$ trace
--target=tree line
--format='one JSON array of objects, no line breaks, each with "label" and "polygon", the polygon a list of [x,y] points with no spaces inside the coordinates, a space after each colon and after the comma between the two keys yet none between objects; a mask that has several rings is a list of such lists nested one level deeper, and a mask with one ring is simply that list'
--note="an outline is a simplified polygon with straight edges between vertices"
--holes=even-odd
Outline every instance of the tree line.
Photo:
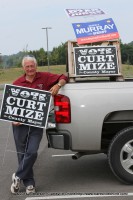
[{"label": "tree line", "polygon": [[[62,43],[57,47],[55,47],[52,49],[53,50],[48,52],[46,51],[42,48],[41,48],[38,50],[30,51],[26,51],[24,50],[19,52],[19,53],[7,56],[7,55],[2,56],[1,54],[0,59],[0,67],[3,68],[20,67],[21,67],[21,62],[23,57],[27,55],[31,55],[35,57],[37,59],[38,65],[39,66],[47,66],[48,61],[48,57],[49,55],[49,61],[50,65],[64,65],[66,63],[67,47],[67,43]],[[48,53],[50,54],[48,55],[47,53]]]},{"label": "tree line", "polygon": [[[38,65],[39,66],[47,66],[48,60],[49,57],[49,61],[50,65],[65,65],[67,61],[67,42],[65,43],[61,43],[58,47],[54,47],[50,52],[45,51],[42,47],[38,50],[30,51],[26,51],[24,50],[16,54],[11,55],[7,56],[0,55],[0,68],[6,68],[17,67],[21,67],[21,63],[22,59],[25,55],[32,55],[37,59]],[[121,56],[122,64],[126,64],[133,65],[133,41],[127,44],[124,44],[120,41]],[[47,54],[48,53],[50,54]]]}]

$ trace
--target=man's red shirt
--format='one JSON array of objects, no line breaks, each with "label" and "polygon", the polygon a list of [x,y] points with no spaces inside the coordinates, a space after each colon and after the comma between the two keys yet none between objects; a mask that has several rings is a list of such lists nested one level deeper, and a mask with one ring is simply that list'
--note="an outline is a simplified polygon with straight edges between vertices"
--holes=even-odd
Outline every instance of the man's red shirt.
[{"label": "man's red shirt", "polygon": [[65,75],[61,74],[61,75],[49,73],[50,72],[36,72],[36,76],[35,76],[33,81],[32,82],[32,83],[26,80],[26,76],[24,75],[20,77],[16,80],[13,83],[13,85],[21,86],[31,88],[43,90],[49,91],[52,86],[59,82],[59,80],[63,79],[66,80],[67,83],[68,79]]}]

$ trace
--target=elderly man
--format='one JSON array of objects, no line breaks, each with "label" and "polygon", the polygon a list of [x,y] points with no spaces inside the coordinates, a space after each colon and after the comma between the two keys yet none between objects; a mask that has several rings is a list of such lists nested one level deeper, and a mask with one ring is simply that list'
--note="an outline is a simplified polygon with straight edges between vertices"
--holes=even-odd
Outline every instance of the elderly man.
[{"label": "elderly man", "polygon": [[[14,194],[18,192],[20,188],[20,185],[21,179],[26,188],[26,194],[35,193],[35,183],[33,171],[33,166],[37,158],[37,153],[39,146],[43,134],[43,130],[42,128],[34,127],[22,124],[18,122],[13,122],[13,133],[17,152],[18,160],[18,168],[14,174],[12,176],[11,192]],[[50,91],[53,96],[57,94],[60,88],[66,84],[67,80],[68,80],[66,76],[62,74],[60,75],[47,72],[37,72],[37,62],[35,58],[31,56],[25,56],[22,61],[22,66],[25,74],[13,82],[14,85],[31,88]]]}]

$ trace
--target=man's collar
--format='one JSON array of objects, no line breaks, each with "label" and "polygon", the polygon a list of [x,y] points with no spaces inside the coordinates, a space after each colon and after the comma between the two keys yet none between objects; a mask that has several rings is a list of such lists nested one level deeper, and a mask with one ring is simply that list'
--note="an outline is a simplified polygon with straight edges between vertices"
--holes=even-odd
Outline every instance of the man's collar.
[{"label": "man's collar", "polygon": [[[40,74],[39,72],[36,72],[36,74],[33,81],[34,81],[42,76]],[[27,82],[26,78],[26,74],[24,74],[21,78],[21,82]]]}]

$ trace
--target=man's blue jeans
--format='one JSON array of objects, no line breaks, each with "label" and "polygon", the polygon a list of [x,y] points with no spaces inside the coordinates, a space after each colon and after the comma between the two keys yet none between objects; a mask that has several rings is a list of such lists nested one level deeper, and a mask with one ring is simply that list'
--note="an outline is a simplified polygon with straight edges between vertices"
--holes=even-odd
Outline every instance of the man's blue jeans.
[{"label": "man's blue jeans", "polygon": [[17,153],[19,166],[16,172],[16,176],[18,176],[23,182],[26,187],[29,185],[31,185],[35,186],[34,176],[33,171],[33,166],[37,158],[37,153],[41,139],[42,139],[43,131],[43,129],[41,128],[24,125],[14,126],[13,124],[13,133],[16,146]]}]

